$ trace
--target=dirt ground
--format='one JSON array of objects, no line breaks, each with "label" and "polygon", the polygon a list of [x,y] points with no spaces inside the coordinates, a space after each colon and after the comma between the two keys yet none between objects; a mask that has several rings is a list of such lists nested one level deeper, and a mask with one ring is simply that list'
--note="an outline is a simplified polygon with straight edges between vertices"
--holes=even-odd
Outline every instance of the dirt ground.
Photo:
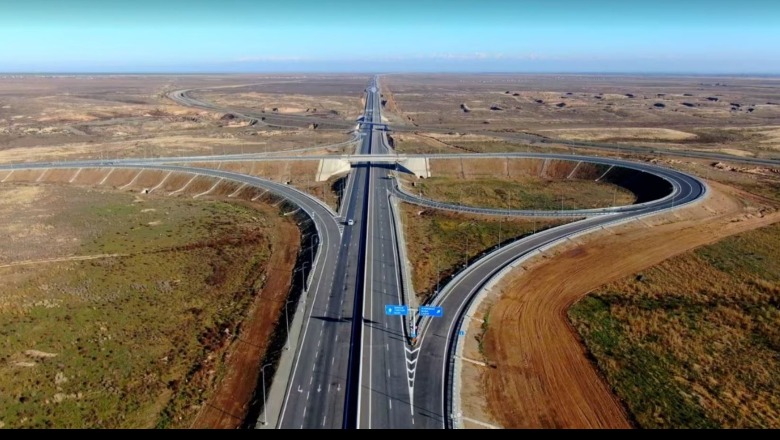
[{"label": "dirt ground", "polygon": [[262,290],[256,297],[242,325],[241,337],[236,339],[226,356],[226,375],[218,385],[212,397],[204,405],[193,423],[191,428],[220,429],[232,429],[240,427],[244,420],[256,388],[260,366],[258,360],[262,359],[273,331],[277,323],[276,320],[285,303],[290,286],[292,272],[300,245],[299,232],[294,223],[285,221],[272,237],[272,251],[268,266],[272,268]]},{"label": "dirt ground", "polygon": [[[218,95],[225,104],[256,104],[260,96],[242,97],[242,88],[224,87],[233,84],[264,84],[276,101],[284,102],[289,94],[299,101],[316,102],[320,107],[316,116],[328,118],[345,117],[351,118],[355,108],[360,108],[362,86],[352,77],[331,76],[324,80],[303,81],[298,77],[259,75],[220,76],[194,75],[190,76],[72,75],[56,76],[21,75],[17,76],[0,76],[0,162],[53,161],[86,158],[102,158],[151,157],[208,154],[271,152],[341,142],[350,136],[345,130],[311,129],[271,129],[260,124],[251,126],[244,120],[234,118],[229,114],[180,106],[167,97],[167,93],[179,89],[220,86]],[[325,99],[323,93],[345,92],[341,99]]]},{"label": "dirt ground", "polygon": [[475,319],[470,326],[468,339],[477,338],[479,347],[468,352],[466,356],[481,356],[488,368],[464,361],[464,374],[480,379],[464,383],[463,416],[509,428],[606,428],[629,427],[631,423],[621,403],[617,401],[588,358],[586,352],[569,323],[566,314],[569,306],[592,290],[612,280],[631,274],[693,248],[727,236],[780,221],[780,214],[752,196],[716,183],[710,183],[713,191],[704,203],[680,211],[611,228],[604,232],[583,237],[528,264],[502,281],[482,304],[477,318],[488,322],[484,327]]},{"label": "dirt ground", "polygon": [[[779,158],[780,102],[780,82],[777,78],[590,75],[406,75],[396,74],[381,77],[385,116],[390,122],[418,131],[485,133],[491,132],[516,133],[531,133],[550,138],[589,141],[622,142],[664,148],[700,149],[713,151],[736,150],[742,154]],[[442,150],[443,145],[406,137],[416,149]]]}]

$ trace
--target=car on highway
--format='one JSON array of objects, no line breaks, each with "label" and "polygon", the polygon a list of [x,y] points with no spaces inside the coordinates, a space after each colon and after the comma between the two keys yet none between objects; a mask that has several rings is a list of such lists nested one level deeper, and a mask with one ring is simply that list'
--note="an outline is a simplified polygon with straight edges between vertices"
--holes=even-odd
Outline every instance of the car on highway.
[{"label": "car on highway", "polygon": [[352,219],[348,219],[347,222],[348,225],[350,226],[354,225],[354,220]]}]

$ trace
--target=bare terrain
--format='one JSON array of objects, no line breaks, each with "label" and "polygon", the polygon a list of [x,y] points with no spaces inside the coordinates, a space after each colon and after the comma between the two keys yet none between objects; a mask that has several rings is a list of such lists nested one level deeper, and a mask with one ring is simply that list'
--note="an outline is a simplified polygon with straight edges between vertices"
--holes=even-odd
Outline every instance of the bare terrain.
[{"label": "bare terrain", "polygon": [[458,136],[464,132],[499,136],[528,133],[555,139],[626,143],[665,148],[695,149],[761,157],[780,157],[780,79],[775,77],[704,77],[585,75],[388,75],[381,78],[387,116],[390,121],[422,134],[433,131]]},{"label": "bare terrain", "polygon": [[712,183],[714,192],[705,203],[687,208],[678,213],[632,222],[605,232],[583,237],[568,245],[525,265],[523,270],[508,275],[482,305],[479,315],[486,323],[470,325],[470,334],[480,343],[467,354],[483,360],[494,368],[485,368],[466,363],[464,367],[475,380],[464,386],[464,414],[506,427],[624,427],[632,425],[629,416],[587,357],[585,351],[568,322],[567,311],[574,302],[604,283],[631,274],[690,249],[736,233],[775,223],[779,220],[776,204],[768,205],[765,200],[725,186]]},{"label": "bare terrain", "polygon": [[253,113],[307,116],[318,119],[322,118],[327,119],[354,121],[363,111],[364,88],[369,79],[367,75],[279,75],[273,78],[267,78],[262,82],[245,86],[198,91],[192,95],[223,107],[247,110]]},{"label": "bare terrain", "polygon": [[[347,108],[360,107],[360,94],[365,83],[358,85],[349,77],[333,76],[326,82],[284,92],[279,84],[287,84],[278,76],[118,76],[107,75],[37,76],[0,76],[0,162],[54,161],[87,158],[165,157],[170,156],[283,151],[341,142],[350,138],[346,130],[317,130],[310,128],[274,128],[258,124],[252,125],[230,113],[184,107],[167,98],[167,92],[184,88],[224,87],[233,84],[270,83],[276,100],[285,101],[288,93],[299,100],[318,102],[322,112],[332,115],[331,110],[351,115]],[[236,105],[243,103],[239,88],[219,88],[220,104]],[[328,92],[333,87],[346,94],[341,100],[320,100],[322,90]]]},{"label": "bare terrain", "polygon": [[[714,190],[703,204],[588,235],[536,258],[505,278],[484,301],[468,330],[463,361],[463,421],[467,427],[778,426],[777,397],[776,388],[776,313],[775,245],[780,230],[774,226],[680,257],[691,249],[779,221],[780,167],[599,150],[556,141],[582,141],[644,146],[657,150],[699,150],[743,157],[780,158],[780,77],[735,78],[593,75],[501,75],[381,75],[383,118],[392,125],[391,142],[399,152],[444,153],[522,151],[608,155],[655,163],[703,176]],[[204,176],[121,168],[0,171],[0,226],[6,239],[0,242],[0,334],[0,427],[238,427],[254,399],[259,367],[286,296],[300,237],[288,206],[265,191]],[[338,144],[352,137],[348,128],[360,114],[367,75],[286,75],[175,76],[41,75],[0,76],[0,163],[244,153],[345,154],[355,146]],[[642,197],[608,182],[594,182],[605,170],[573,161],[431,160],[432,179],[406,181],[409,192],[479,207],[563,209],[630,203]],[[483,218],[401,205],[415,291],[423,301],[464,264],[498,244],[561,223],[557,220]],[[317,183],[317,161],[196,163],[192,165],[253,174],[295,186],[337,209],[343,174]],[[256,116],[254,124],[227,111],[184,108],[167,97],[168,92],[192,88],[191,96]],[[654,368],[645,383],[625,371],[650,365]],[[674,313],[680,305],[692,307],[687,320]],[[571,312],[579,335],[569,320],[570,306],[595,290]],[[674,368],[651,361],[672,358]],[[700,284],[689,280],[691,273],[705,276]],[[647,296],[661,306],[648,309]],[[670,387],[655,387],[665,377]]]}]

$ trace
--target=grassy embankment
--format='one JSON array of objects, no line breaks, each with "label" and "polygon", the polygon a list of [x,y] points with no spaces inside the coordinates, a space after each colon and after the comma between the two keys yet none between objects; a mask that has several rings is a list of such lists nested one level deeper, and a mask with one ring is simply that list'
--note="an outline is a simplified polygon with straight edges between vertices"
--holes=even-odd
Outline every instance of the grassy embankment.
[{"label": "grassy embankment", "polygon": [[635,196],[630,191],[613,184],[595,182],[591,180],[553,180],[531,177],[516,176],[511,179],[483,178],[473,178],[466,180],[455,177],[436,177],[415,181],[415,187],[407,183],[406,188],[411,192],[434,200],[443,201],[478,207],[512,209],[535,209],[548,210],[593,208],[617,205],[626,205],[635,202]]},{"label": "grassy embankment", "polygon": [[[0,422],[7,427],[187,427],[224,372],[224,354],[239,330],[248,307],[268,276],[267,260],[278,241],[272,233],[283,220],[272,208],[262,211],[223,202],[150,197],[135,200],[133,195],[49,186],[59,193],[59,202],[48,207],[50,215],[41,222],[52,235],[51,243],[59,243],[58,231],[76,232],[66,240],[77,241],[74,255],[119,254],[123,256],[0,268],[0,278],[4,279],[0,302]],[[45,259],[50,253],[43,247],[36,255]]]},{"label": "grassy embankment", "polygon": [[443,287],[443,281],[447,279],[469,261],[486,250],[497,245],[500,237],[503,242],[567,222],[563,220],[478,217],[426,209],[407,204],[401,204],[401,212],[404,225],[407,254],[412,266],[413,286],[420,300],[424,301],[433,294],[439,280],[439,287]]},{"label": "grassy embankment", "polygon": [[607,380],[641,427],[780,427],[780,225],[775,225],[735,236],[672,259],[634,276],[604,286],[571,307],[569,316]]}]

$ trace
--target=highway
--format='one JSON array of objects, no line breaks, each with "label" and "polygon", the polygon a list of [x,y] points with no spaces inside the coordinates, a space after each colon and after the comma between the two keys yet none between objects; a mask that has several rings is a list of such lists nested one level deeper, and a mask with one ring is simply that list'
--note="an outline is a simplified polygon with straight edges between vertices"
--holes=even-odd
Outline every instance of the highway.
[{"label": "highway", "polygon": [[641,216],[675,208],[701,200],[706,194],[707,188],[701,181],[685,174],[666,169],[667,176],[671,178],[676,192],[676,197],[635,211],[593,217],[540,232],[505,246],[486,255],[472,264],[449,282],[433,300],[431,304],[444,306],[444,318],[429,318],[419,323],[421,329],[419,346],[420,350],[417,372],[416,402],[427,415],[435,420],[439,428],[451,427],[451,392],[455,344],[459,336],[457,332],[460,322],[464,319],[462,315],[479,290],[503,269],[518,259],[532,254],[547,246],[574,236]]},{"label": "highway", "polygon": [[[355,426],[355,408],[359,399],[359,375],[362,352],[363,297],[365,277],[366,231],[368,224],[366,218],[370,172],[369,166],[357,166],[349,177],[341,211],[343,224],[352,218],[354,225],[345,225],[337,258],[323,262],[327,269],[334,271],[332,285],[325,289],[329,293],[316,300],[305,322],[305,328],[302,341],[294,363],[293,371],[279,419],[279,428],[347,428]],[[370,131],[363,131],[358,153],[370,154],[372,136]],[[368,111],[374,105],[368,93],[366,107]]]},{"label": "highway", "polygon": [[[359,428],[451,428],[453,368],[457,332],[467,306],[483,286],[514,261],[563,239],[616,223],[695,202],[706,194],[707,188],[700,180],[680,172],[648,164],[605,158],[565,155],[525,154],[499,156],[548,158],[566,160],[580,160],[635,169],[661,177],[671,185],[672,191],[665,197],[648,203],[597,211],[598,215],[532,235],[489,253],[465,269],[441,290],[430,304],[444,307],[444,317],[418,320],[420,342],[415,346],[409,346],[403,319],[384,315],[384,304],[403,304],[401,273],[395,248],[396,244],[388,201],[390,194],[399,195],[385,163],[372,167],[374,176],[370,181],[368,262],[373,261],[367,272],[366,307],[364,337],[368,336],[368,354],[363,356],[364,373],[362,383],[363,396],[360,409]],[[382,141],[382,136],[375,136],[370,152],[381,156],[393,153]],[[380,118],[378,106],[370,115],[374,118]],[[553,215],[557,214],[534,212],[530,215]]]},{"label": "highway", "polygon": [[[300,334],[276,428],[451,428],[453,356],[457,341],[457,330],[467,306],[486,283],[518,259],[572,236],[701,200],[708,190],[702,181],[684,173],[648,164],[596,157],[529,153],[407,156],[437,158],[524,157],[580,160],[629,167],[661,177],[671,184],[672,193],[657,201],[600,212],[585,219],[538,233],[492,251],[463,270],[448,283],[430,303],[444,307],[444,317],[419,320],[418,344],[410,345],[409,322],[399,316],[385,316],[385,305],[405,303],[404,281],[390,199],[399,196],[390,173],[395,169],[394,152],[385,144],[381,124],[381,108],[378,86],[375,77],[366,89],[365,123],[359,125],[360,145],[356,155],[349,156],[353,166],[339,213],[335,213],[322,202],[292,187],[251,176],[219,170],[175,165],[184,162],[231,160],[260,160],[256,155],[238,155],[222,157],[130,159],[118,161],[90,160],[57,163],[17,164],[1,165],[0,170],[19,169],[111,167],[144,168],[188,172],[236,181],[270,190],[302,208],[314,222],[320,237],[320,244],[306,294],[297,311],[304,313],[303,328]],[[275,156],[272,160],[313,160],[340,156]],[[189,105],[206,106],[211,104],[185,100]],[[354,226],[345,225],[348,219],[354,219]]]},{"label": "highway", "polygon": [[[385,304],[403,304],[401,269],[389,196],[392,188],[390,173],[394,166],[390,164],[378,163],[370,166],[368,223],[366,257],[367,262],[364,319],[362,335],[363,352],[360,378],[361,388],[357,428],[410,428],[416,426],[411,404],[413,383],[407,373],[408,338],[405,332],[404,318],[397,316],[385,316]],[[366,112],[365,122],[381,122],[379,92],[373,81],[368,90],[374,107]],[[371,124],[371,154],[385,155],[391,152],[384,143],[381,133]]]}]

